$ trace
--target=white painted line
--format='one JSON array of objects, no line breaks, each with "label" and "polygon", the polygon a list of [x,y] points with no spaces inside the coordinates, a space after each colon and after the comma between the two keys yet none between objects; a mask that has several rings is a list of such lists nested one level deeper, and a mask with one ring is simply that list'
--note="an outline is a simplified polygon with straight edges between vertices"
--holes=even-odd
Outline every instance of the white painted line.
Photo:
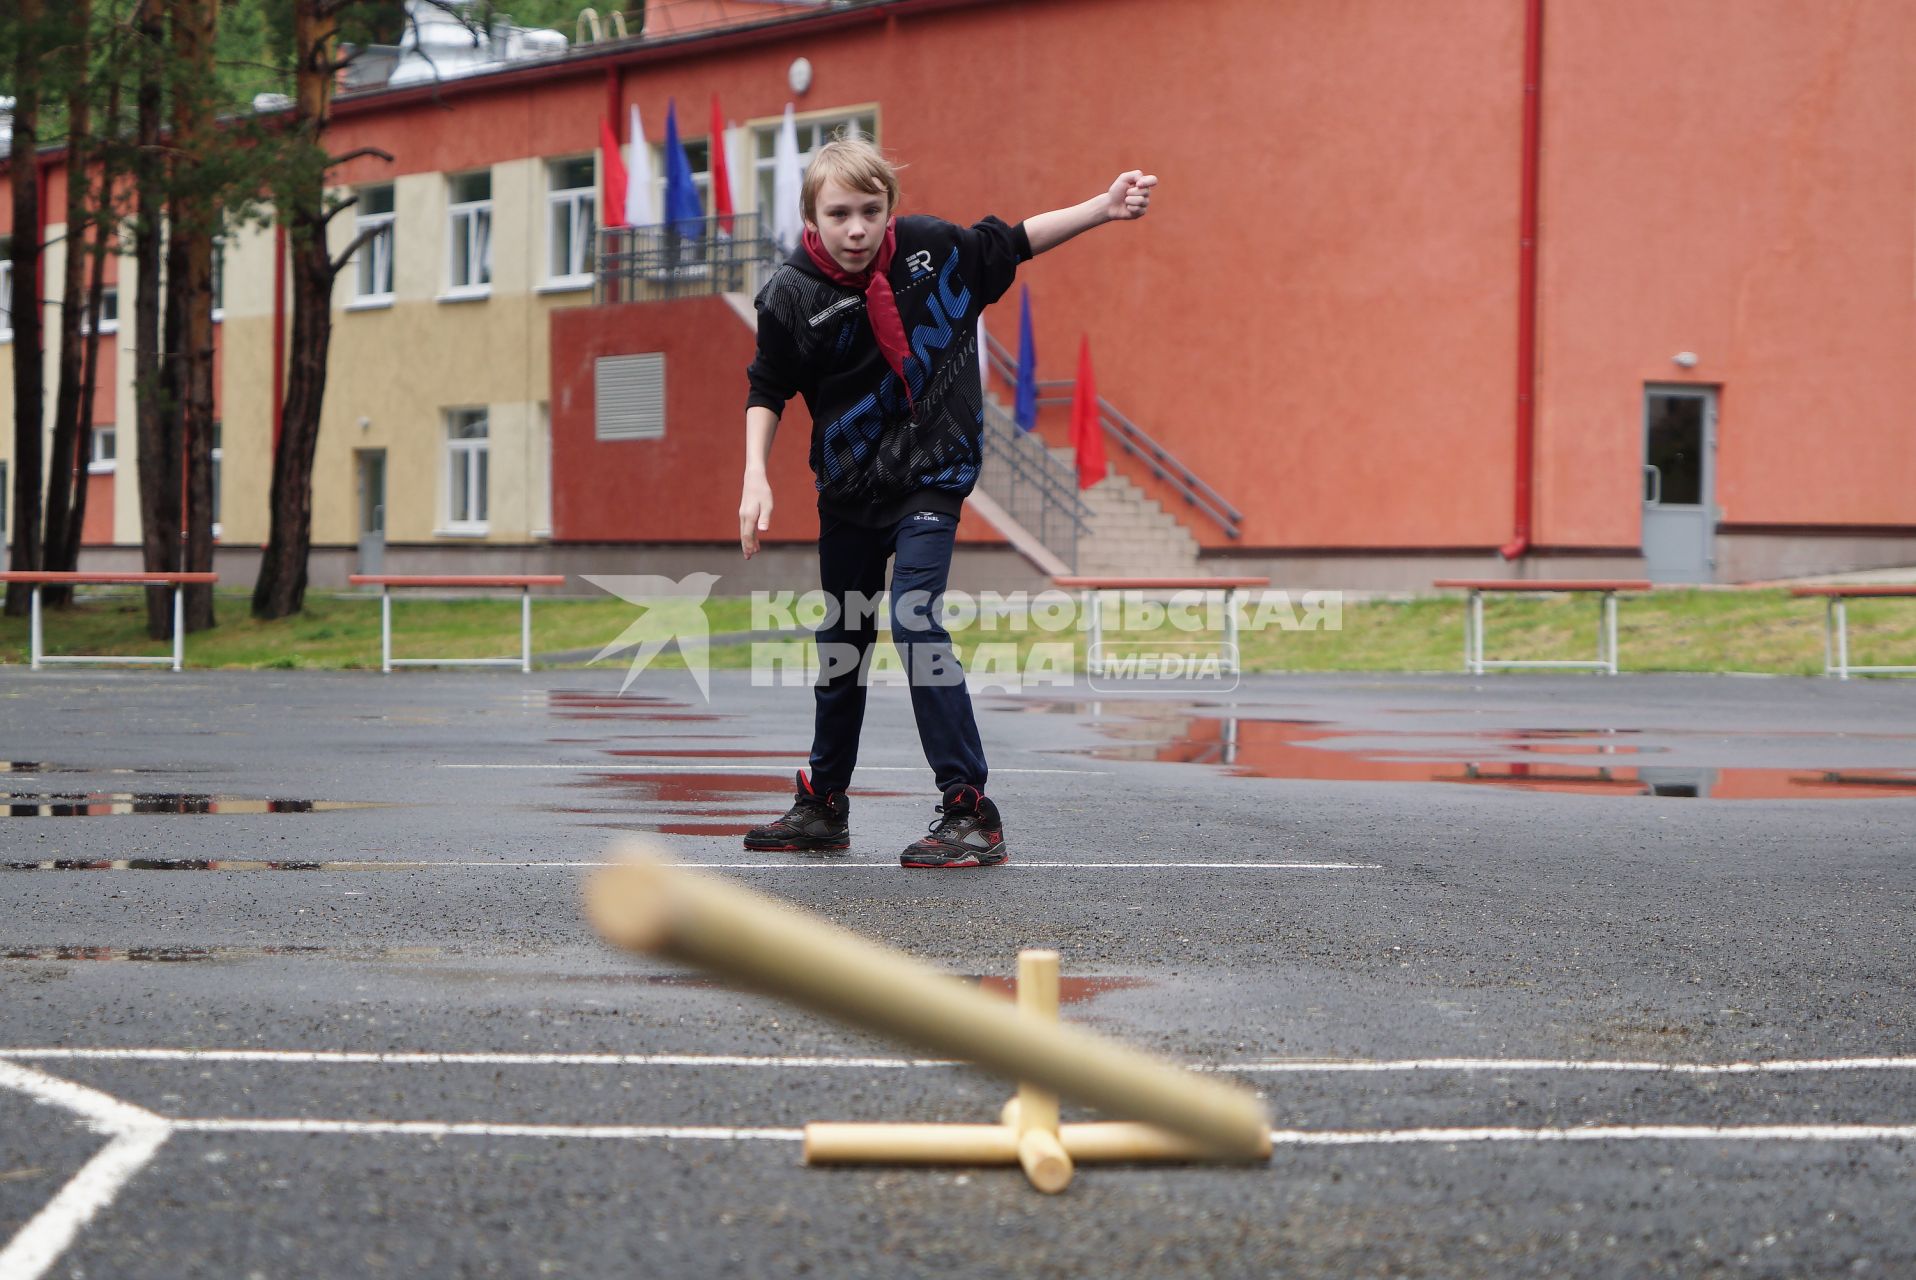
[{"label": "white painted line", "polygon": [[1705,1076],[1887,1070],[1916,1070],[1916,1057],[1861,1057],[1851,1058],[1750,1061],[1721,1063],[1664,1063],[1651,1061],[1442,1058],[1383,1061],[1262,1061],[1230,1064],[1198,1069],[1229,1073],[1266,1073],[1313,1074],[1412,1072],[1529,1072],[1644,1073]]},{"label": "white painted line", "polygon": [[[643,1053],[414,1052],[370,1052],[281,1049],[193,1049],[146,1047],[0,1047],[0,1085],[7,1082],[8,1060],[278,1063],[296,1065],[550,1066],[672,1067],[767,1069],[926,1069],[965,1065],[957,1060],[892,1057],[845,1057]],[[1267,1061],[1191,1066],[1192,1070],[1220,1073],[1336,1074],[1382,1072],[1515,1072],[1650,1073],[1697,1076],[1865,1071],[1916,1071],[1916,1055],[1703,1063],[1662,1063],[1653,1061],[1450,1058],[1365,1061]],[[159,1121],[158,1116],[89,1089],[31,1071],[35,1077],[87,1094],[146,1122]]]},{"label": "white painted line", "polygon": [[230,1119],[210,1118],[173,1121],[175,1129],[194,1132],[328,1134],[354,1136],[381,1136],[575,1138],[629,1140],[802,1141],[803,1129],[779,1128],[743,1128],[706,1126],[550,1125],[475,1123],[448,1123],[424,1121],[355,1121],[288,1119]]},{"label": "white painted line", "polygon": [[164,1118],[148,1110],[125,1102],[101,1091],[0,1059],[0,1088],[24,1093],[42,1103],[55,1106],[81,1116],[96,1133],[117,1136],[162,1123]]},{"label": "white painted line", "polygon": [[59,1192],[0,1249],[0,1276],[10,1280],[37,1280],[62,1254],[89,1220],[115,1198],[122,1186],[141,1170],[168,1138],[172,1128],[164,1118],[99,1091],[9,1062],[0,1061],[0,1087],[24,1093],[38,1102],[63,1108],[81,1117],[96,1132],[112,1135],[112,1140],[81,1167]]},{"label": "white painted line", "polygon": [[[788,775],[796,771],[792,763],[759,765],[728,763],[698,764],[655,764],[640,758],[623,763],[586,762],[564,763],[440,763],[437,767],[444,769],[479,770],[588,770],[606,772],[656,773],[661,772],[724,773]],[[1094,776],[1111,776],[1112,771],[1056,768],[1000,768],[991,769],[991,774]],[[858,773],[930,773],[929,767],[921,766],[884,766],[858,765]]]},{"label": "white painted line", "polygon": [[457,1052],[451,1053],[409,1052],[379,1053],[282,1050],[29,1048],[0,1050],[0,1068],[6,1059],[215,1063],[224,1062],[341,1065],[707,1067],[789,1069],[897,1069],[959,1066],[956,1060],[885,1058],[774,1057],[666,1054],[593,1054]]},{"label": "white painted line", "polygon": [[170,1135],[170,1127],[162,1123],[119,1136],[89,1160],[43,1208],[20,1229],[0,1253],[0,1276],[10,1280],[37,1280],[55,1263],[88,1221],[113,1200],[121,1188],[147,1164]]},{"label": "white painted line", "polygon": [[[1421,1128],[1390,1130],[1272,1130],[1273,1145],[1289,1147],[1490,1143],[1664,1141],[1870,1142],[1916,1140],[1916,1125],[1820,1125],[1699,1126],[1695,1125],[1589,1126],[1548,1128]],[[803,1129],[768,1127],[502,1124],[419,1121],[369,1121],[209,1118],[174,1121],[180,1131],[264,1134],[301,1134],[350,1136],[509,1137],[571,1139],[799,1142],[803,1140]]]},{"label": "white painted line", "polygon": [[[551,861],[482,861],[478,860],[402,861],[359,860],[276,867],[248,859],[234,859],[242,865],[205,868],[226,873],[277,872],[313,875],[375,871],[428,871],[438,869],[525,870],[594,868],[621,865],[611,860]],[[1015,861],[1004,865],[1004,869],[1021,871],[1067,869],[1214,870],[1380,870],[1383,864],[1296,862],[1094,862]],[[715,870],[786,870],[807,871],[900,869],[896,861],[868,862],[807,861],[795,858],[776,862],[693,862],[686,865]],[[19,869],[60,870],[56,862],[47,859],[37,864],[9,864]],[[116,859],[110,867],[74,869],[76,873],[99,870],[135,870]],[[161,867],[136,869],[160,873],[183,869]]]},{"label": "white painted line", "polygon": [[1632,1141],[1653,1140],[1698,1141],[1892,1141],[1916,1139],[1916,1124],[1898,1125],[1791,1125],[1703,1126],[1681,1125],[1601,1126],[1530,1129],[1506,1128],[1434,1128],[1370,1131],[1320,1131],[1274,1130],[1271,1137],[1275,1146],[1346,1146],[1388,1144],[1442,1144],[1519,1142]]}]

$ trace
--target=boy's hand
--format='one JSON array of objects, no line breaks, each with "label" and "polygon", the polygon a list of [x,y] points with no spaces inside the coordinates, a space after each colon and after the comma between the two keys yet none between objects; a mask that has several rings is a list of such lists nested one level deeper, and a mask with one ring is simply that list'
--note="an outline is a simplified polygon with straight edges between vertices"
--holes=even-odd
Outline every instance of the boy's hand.
[{"label": "boy's hand", "polygon": [[768,529],[773,507],[773,497],[768,481],[748,476],[744,483],[739,513],[741,546],[744,557],[749,560],[759,549],[758,533]]},{"label": "boy's hand", "polygon": [[1107,219],[1114,221],[1140,219],[1147,212],[1152,189],[1158,184],[1158,176],[1145,174],[1141,171],[1133,170],[1119,175],[1106,195]]}]

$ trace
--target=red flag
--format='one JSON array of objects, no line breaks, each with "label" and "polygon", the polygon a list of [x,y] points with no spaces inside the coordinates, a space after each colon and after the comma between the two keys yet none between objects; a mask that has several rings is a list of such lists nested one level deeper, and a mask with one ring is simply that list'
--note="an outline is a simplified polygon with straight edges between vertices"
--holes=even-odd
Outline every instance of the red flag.
[{"label": "red flag", "polygon": [[724,123],[717,94],[713,93],[711,100],[710,147],[709,152],[711,187],[713,195],[713,211],[721,231],[728,235],[732,233],[734,209],[724,145]]},{"label": "red flag", "polygon": [[602,154],[601,171],[603,186],[602,213],[605,228],[626,226],[625,198],[627,182],[626,170],[614,127],[609,118],[602,116],[600,145]]},{"label": "red flag", "polygon": [[1082,336],[1072,407],[1070,442],[1075,452],[1079,489],[1088,489],[1106,477],[1107,471],[1102,428],[1087,336]]}]

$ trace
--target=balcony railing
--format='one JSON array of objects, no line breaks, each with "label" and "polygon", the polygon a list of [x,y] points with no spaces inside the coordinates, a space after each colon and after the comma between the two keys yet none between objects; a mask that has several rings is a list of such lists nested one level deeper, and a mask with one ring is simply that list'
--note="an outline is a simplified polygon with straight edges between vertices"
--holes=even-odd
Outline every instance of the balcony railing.
[{"label": "balcony railing", "polygon": [[733,292],[754,293],[782,258],[758,213],[684,221],[680,223],[600,229],[594,300],[600,303],[660,301]]}]

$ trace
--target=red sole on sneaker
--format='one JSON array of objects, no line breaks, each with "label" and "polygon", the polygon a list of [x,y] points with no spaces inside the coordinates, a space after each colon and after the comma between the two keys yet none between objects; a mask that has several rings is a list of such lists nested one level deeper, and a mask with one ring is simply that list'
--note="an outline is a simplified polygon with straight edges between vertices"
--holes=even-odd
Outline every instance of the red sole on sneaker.
[{"label": "red sole on sneaker", "polygon": [[994,862],[980,862],[975,860],[960,862],[918,862],[901,859],[900,867],[909,869],[959,870],[988,869],[1009,864],[1009,855]]},{"label": "red sole on sneaker", "polygon": [[849,842],[831,844],[807,844],[789,843],[776,845],[756,844],[744,844],[744,849],[751,852],[831,852],[849,850]]}]

